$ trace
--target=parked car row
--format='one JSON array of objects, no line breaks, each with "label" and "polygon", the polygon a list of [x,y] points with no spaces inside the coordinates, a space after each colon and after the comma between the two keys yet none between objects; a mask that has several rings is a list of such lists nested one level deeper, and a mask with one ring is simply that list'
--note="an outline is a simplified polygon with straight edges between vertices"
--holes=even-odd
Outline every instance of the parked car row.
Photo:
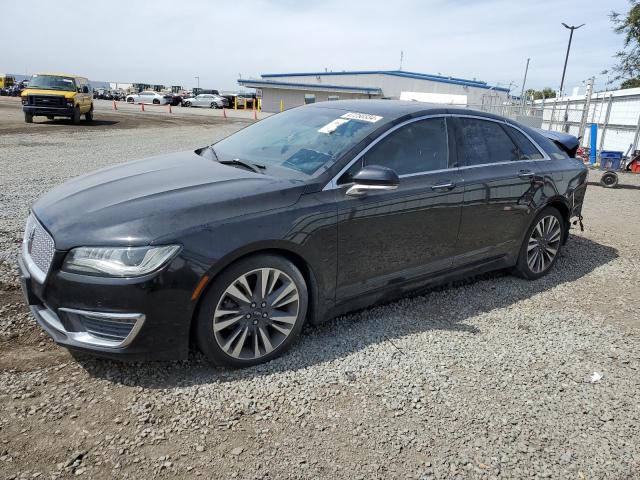
[{"label": "parked car row", "polygon": [[93,91],[93,98],[95,99],[114,100],[118,101],[126,99],[127,94],[124,90],[112,90],[108,89],[98,88]]},{"label": "parked car row", "polygon": [[24,89],[27,88],[28,81],[24,80],[13,85],[5,87],[0,89],[0,96],[8,96],[19,97]]}]

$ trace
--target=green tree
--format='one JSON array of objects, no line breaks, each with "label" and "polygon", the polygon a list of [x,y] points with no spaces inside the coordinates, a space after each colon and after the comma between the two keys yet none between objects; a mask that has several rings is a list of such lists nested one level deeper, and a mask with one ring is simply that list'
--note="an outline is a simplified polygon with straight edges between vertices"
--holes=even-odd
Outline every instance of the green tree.
[{"label": "green tree", "polygon": [[621,83],[620,88],[621,89],[636,88],[640,87],[640,78],[632,78],[626,80]]},{"label": "green tree", "polygon": [[554,90],[549,87],[547,87],[542,90],[538,91],[539,90],[529,89],[525,92],[527,99],[532,97],[536,100],[551,98],[554,98],[556,94]]},{"label": "green tree", "polygon": [[615,56],[619,62],[612,68],[617,74],[617,79],[635,79],[640,78],[640,0],[630,0],[630,10],[624,16],[619,13],[614,11],[610,13],[610,18],[614,25],[615,32],[624,36],[624,45],[623,49],[617,52]]}]

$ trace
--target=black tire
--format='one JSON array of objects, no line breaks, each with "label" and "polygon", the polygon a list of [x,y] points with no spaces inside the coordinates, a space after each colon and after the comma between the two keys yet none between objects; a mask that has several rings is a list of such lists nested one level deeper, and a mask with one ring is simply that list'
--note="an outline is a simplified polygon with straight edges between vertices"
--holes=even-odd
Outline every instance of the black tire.
[{"label": "black tire", "polygon": [[188,102],[184,102],[184,106],[187,107],[191,107],[191,102],[187,101]]},{"label": "black tire", "polygon": [[74,109],[73,115],[72,117],[72,121],[74,125],[78,125],[80,122],[81,116],[80,109],[77,105]]},{"label": "black tire", "polygon": [[[547,207],[540,211],[536,216],[527,230],[519,253],[517,263],[514,269],[514,273],[523,278],[530,280],[534,280],[542,277],[550,271],[557,260],[564,242],[568,226],[565,220],[557,209],[553,207]],[[555,241],[550,247],[556,250],[554,256],[549,260],[547,256],[543,257],[548,261],[545,267],[542,271],[535,271],[529,264],[529,246],[532,239],[532,234],[542,219],[551,216],[556,218],[560,229],[556,245]]]},{"label": "black tire", "polygon": [[157,99],[153,99],[152,103],[155,105],[159,105],[160,103],[161,102]]},{"label": "black tire", "polygon": [[619,180],[618,175],[614,172],[608,171],[603,173],[601,177],[600,182],[601,186],[608,188],[613,188],[617,187]]},{"label": "black tire", "polygon": [[[290,261],[280,256],[268,254],[260,254],[242,259],[226,268],[212,283],[201,301],[196,320],[196,337],[199,348],[213,364],[236,368],[244,368],[269,361],[281,355],[291,347],[302,329],[306,317],[308,302],[308,292],[306,283],[303,276],[297,267]],[[298,296],[297,307],[297,315],[293,326],[287,336],[271,351],[256,358],[237,358],[227,354],[218,343],[214,329],[214,315],[219,304],[224,298],[226,290],[240,277],[256,270],[265,268],[276,269],[285,274],[293,283],[297,289]],[[253,329],[253,334],[258,335],[257,327],[251,327],[250,322],[256,322],[253,318],[260,318],[259,316],[245,320],[245,316],[230,328]],[[252,303],[251,308],[260,308]],[[248,327],[243,327],[243,322],[247,322]],[[247,339],[251,338],[252,333],[248,333]],[[227,308],[225,304],[222,308]]]},{"label": "black tire", "polygon": [[216,106],[215,102],[213,102],[210,104],[210,108],[212,109],[216,108]]},{"label": "black tire", "polygon": [[134,103],[134,99],[132,98],[127,98],[126,101],[128,103],[132,103],[132,104]]},{"label": "black tire", "polygon": [[25,122],[28,123],[33,123],[33,114],[24,112],[26,113],[24,113]]},{"label": "black tire", "polygon": [[92,122],[93,120],[93,105],[90,110],[85,114],[85,120],[88,122]]}]

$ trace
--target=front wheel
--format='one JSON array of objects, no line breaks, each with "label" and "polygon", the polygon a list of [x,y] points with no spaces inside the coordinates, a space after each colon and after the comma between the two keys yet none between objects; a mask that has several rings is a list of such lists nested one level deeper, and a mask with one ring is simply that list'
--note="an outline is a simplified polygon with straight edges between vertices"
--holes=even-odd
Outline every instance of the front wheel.
[{"label": "front wheel", "polygon": [[127,98],[126,101],[128,103],[134,103],[134,99],[132,98]]},{"label": "front wheel", "polygon": [[76,106],[74,109],[72,119],[72,121],[74,125],[78,125],[80,122],[81,113],[80,112],[80,108]]},{"label": "front wheel", "polygon": [[85,120],[88,122],[92,122],[93,120],[93,107],[91,107],[91,108],[85,115]]},{"label": "front wheel", "polygon": [[558,210],[552,207],[547,207],[537,215],[526,233],[519,255],[515,270],[517,274],[524,278],[531,280],[537,279],[547,274],[555,262],[562,246],[562,242],[565,235],[566,223]]},{"label": "front wheel", "polygon": [[212,109],[216,108],[216,106],[215,102],[213,102],[210,104],[210,108]]},{"label": "front wheel", "polygon": [[160,103],[161,102],[157,99],[153,99],[153,102],[151,102],[155,105],[159,105]]},{"label": "front wheel", "polygon": [[24,112],[26,113],[24,114],[25,122],[27,123],[33,123],[33,114]]},{"label": "front wheel", "polygon": [[191,107],[191,102],[187,101],[188,102],[184,102],[184,106],[187,107]]},{"label": "front wheel", "polygon": [[238,368],[246,367],[269,361],[285,352],[292,344],[301,331],[307,312],[308,293],[304,277],[295,265],[283,257],[272,255],[257,255],[239,261],[228,268],[213,282],[201,304],[197,319],[197,342],[202,352],[215,364]]}]

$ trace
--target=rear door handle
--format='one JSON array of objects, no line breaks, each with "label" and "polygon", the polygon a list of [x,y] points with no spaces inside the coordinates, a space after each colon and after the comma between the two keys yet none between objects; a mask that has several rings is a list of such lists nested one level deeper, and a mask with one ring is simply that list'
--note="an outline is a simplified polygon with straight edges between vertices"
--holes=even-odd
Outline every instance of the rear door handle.
[{"label": "rear door handle", "polygon": [[456,186],[455,182],[447,181],[442,183],[432,185],[431,188],[433,190],[452,190]]}]

